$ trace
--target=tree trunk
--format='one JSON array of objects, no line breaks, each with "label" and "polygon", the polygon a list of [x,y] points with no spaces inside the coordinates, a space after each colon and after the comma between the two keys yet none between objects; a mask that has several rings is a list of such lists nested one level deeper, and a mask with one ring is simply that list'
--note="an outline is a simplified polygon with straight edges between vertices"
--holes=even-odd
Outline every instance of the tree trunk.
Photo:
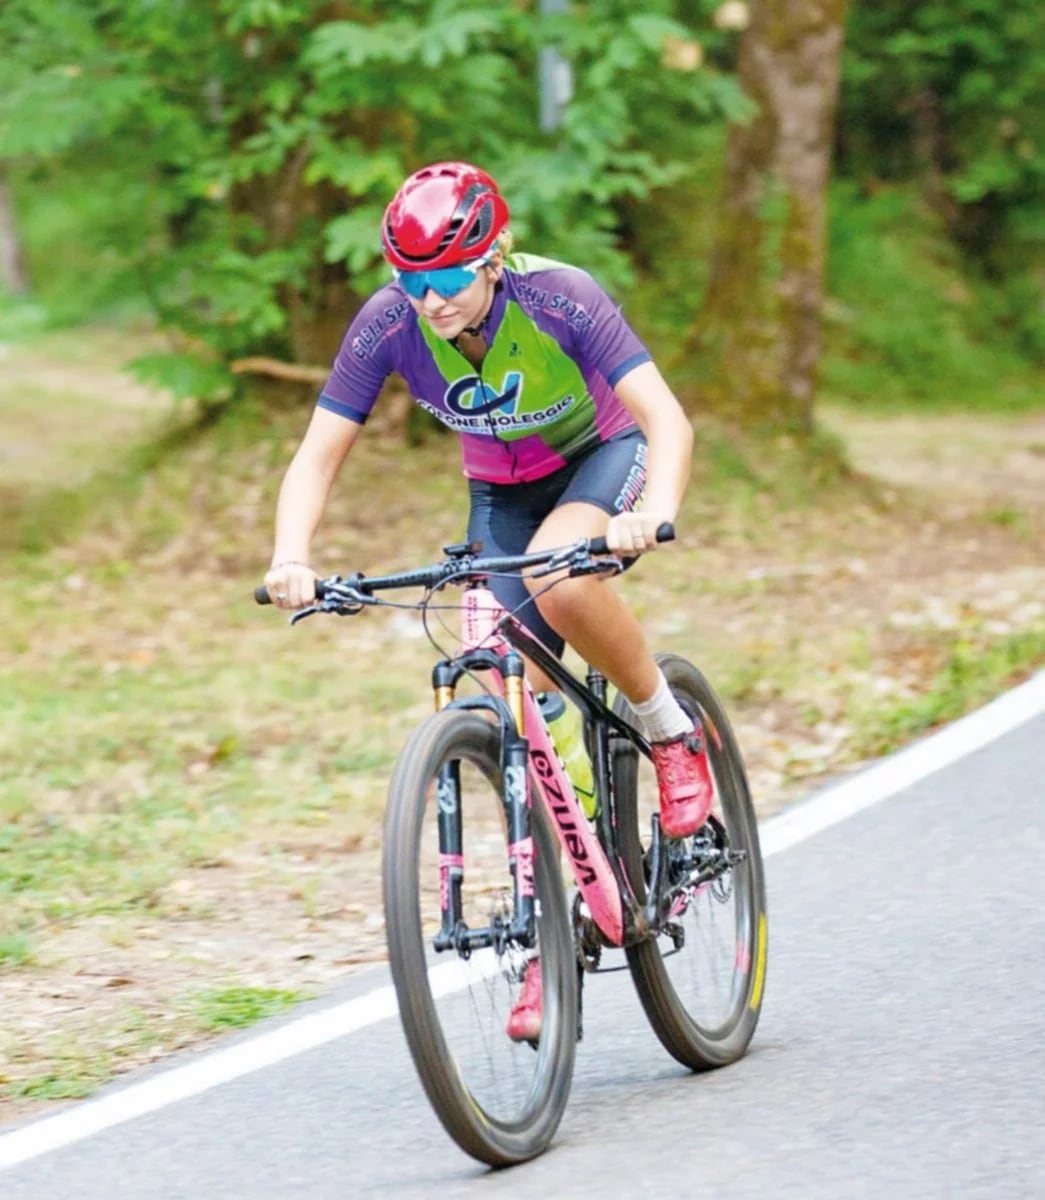
[{"label": "tree trunk", "polygon": [[708,288],[687,346],[702,382],[693,406],[711,410],[742,425],[812,431],[816,372],[821,340],[821,308],[825,251],[825,204],[843,39],[845,0],[751,0],[749,24],[741,39],[738,70],[742,88],[758,108],[749,122],[731,127],[728,136],[724,195],[710,267]]},{"label": "tree trunk", "polygon": [[0,167],[0,285],[9,295],[17,297],[25,296],[30,289],[17,233],[13,207],[5,174]]}]

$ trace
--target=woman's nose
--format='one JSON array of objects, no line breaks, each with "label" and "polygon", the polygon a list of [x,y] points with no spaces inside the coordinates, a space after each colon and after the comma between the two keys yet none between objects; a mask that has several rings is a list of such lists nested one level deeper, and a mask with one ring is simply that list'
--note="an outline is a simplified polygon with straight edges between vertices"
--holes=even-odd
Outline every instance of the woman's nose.
[{"label": "woman's nose", "polygon": [[428,288],[425,293],[422,303],[424,311],[428,313],[435,313],[446,304],[445,298],[441,296],[432,288]]}]

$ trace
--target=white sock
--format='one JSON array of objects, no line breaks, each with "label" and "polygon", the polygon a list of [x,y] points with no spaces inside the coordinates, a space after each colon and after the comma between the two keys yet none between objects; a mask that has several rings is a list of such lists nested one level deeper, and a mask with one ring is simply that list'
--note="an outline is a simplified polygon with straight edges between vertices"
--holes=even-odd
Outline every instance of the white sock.
[{"label": "white sock", "polygon": [[690,733],[694,728],[693,722],[686,714],[672,694],[663,673],[658,670],[660,682],[652,697],[641,703],[632,703],[632,707],[645,729],[647,736],[651,741],[658,742],[668,741],[676,737]]}]

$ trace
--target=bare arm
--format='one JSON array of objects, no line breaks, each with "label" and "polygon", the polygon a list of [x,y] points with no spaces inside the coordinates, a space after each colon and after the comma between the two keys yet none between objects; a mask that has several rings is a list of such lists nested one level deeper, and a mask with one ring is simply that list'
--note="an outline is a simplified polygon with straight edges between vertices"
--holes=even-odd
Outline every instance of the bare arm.
[{"label": "bare arm", "polygon": [[313,600],[315,574],[308,566],[312,540],[324,513],[332,484],[361,430],[362,426],[318,407],[314,413],[304,437],[287,470],[281,486],[278,500],[272,566],[264,579],[270,595],[280,607],[297,608]]},{"label": "bare arm", "polygon": [[611,548],[628,553],[656,548],[655,531],[661,523],[675,521],[689,477],[693,442],[692,426],[680,404],[654,363],[647,361],[626,374],[615,386],[615,393],[637,422],[648,442],[647,480],[641,510],[635,513],[622,513],[612,519],[607,531],[607,538]]}]

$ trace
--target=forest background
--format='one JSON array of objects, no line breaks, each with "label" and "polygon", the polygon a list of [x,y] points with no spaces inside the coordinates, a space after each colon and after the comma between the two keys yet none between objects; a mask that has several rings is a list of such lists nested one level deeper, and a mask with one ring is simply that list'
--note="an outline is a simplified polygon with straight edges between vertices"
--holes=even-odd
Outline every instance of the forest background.
[{"label": "forest background", "polygon": [[[373,873],[384,782],[408,726],[426,712],[429,648],[408,616],[287,631],[246,602],[265,564],[275,490],[345,326],[361,298],[386,277],[375,232],[384,205],[406,172],[440,157],[477,160],[502,183],[519,247],[583,265],[616,295],[682,398],[700,434],[680,544],[626,583],[659,644],[697,656],[734,710],[762,812],[978,703],[1045,662],[1045,139],[1045,30],[1032,0],[849,4],[836,0],[617,3],[253,0],[7,2],[0,11],[0,545],[3,549],[0,773],[0,1095],[9,1109],[85,1094],[113,1073],[277,1009],[382,953]],[[428,560],[461,534],[456,450],[392,384],[333,504],[316,563],[371,571]]]}]

